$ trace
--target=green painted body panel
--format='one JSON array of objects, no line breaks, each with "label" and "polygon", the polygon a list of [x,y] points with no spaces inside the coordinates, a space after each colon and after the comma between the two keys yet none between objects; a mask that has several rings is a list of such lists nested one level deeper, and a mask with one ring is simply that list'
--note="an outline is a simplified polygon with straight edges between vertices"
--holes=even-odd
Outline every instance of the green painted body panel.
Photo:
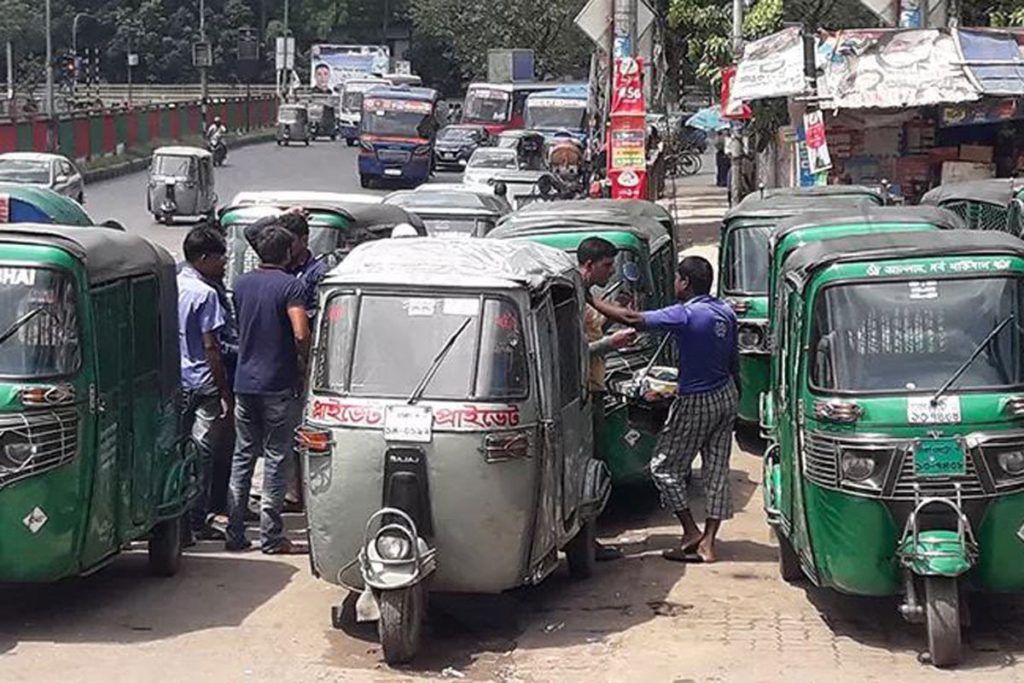
[{"label": "green painted body panel", "polygon": [[20,201],[30,205],[49,216],[55,224],[82,227],[95,225],[91,218],[75,200],[48,189],[13,183],[0,183],[0,194],[8,195],[12,201]]},{"label": "green painted body panel", "polygon": [[633,485],[646,483],[650,481],[649,463],[654,451],[657,435],[646,430],[637,429],[640,438],[630,445],[627,436],[633,428],[628,421],[628,408],[626,404],[620,403],[606,413],[603,431],[598,437],[601,444],[601,454],[609,469],[612,481],[618,485]]},{"label": "green painted body panel", "polygon": [[817,577],[817,583],[850,594],[880,596],[898,593],[902,588],[900,567],[895,552],[902,532],[883,503],[822,488],[812,483],[804,483],[803,488],[807,537],[800,533],[795,540],[793,549],[806,560],[811,558]]},{"label": "green painted body panel", "polygon": [[1019,534],[1024,524],[1024,491],[1000,498],[991,503],[981,524],[974,530],[980,550],[976,568],[973,576],[976,582],[993,592],[1024,591],[1024,539]]},{"label": "green painted body panel", "polygon": [[[803,478],[803,435],[814,431],[842,435],[874,434],[901,439],[944,437],[1024,429],[1024,421],[1006,414],[1006,401],[1015,392],[954,392],[960,399],[961,422],[957,424],[915,425],[908,424],[908,395],[858,395],[854,399],[863,412],[854,426],[816,420],[812,410],[815,399],[832,397],[811,391],[806,357],[811,340],[810,320],[813,303],[822,288],[838,281],[867,280],[890,276],[905,278],[986,275],[1024,272],[1024,259],[1008,256],[939,257],[841,263],[817,269],[802,293],[780,288],[779,313],[788,310],[788,330],[773,315],[772,336],[788,335],[771,366],[771,387],[776,424],[772,437],[779,449],[778,489],[771,502],[780,509],[779,529],[790,541],[817,584],[849,593],[867,595],[899,594],[903,591],[901,567],[897,552],[904,531],[895,511],[902,504],[905,516],[911,502],[896,503],[823,487]],[[983,591],[1014,591],[1024,589],[1024,542],[1016,535],[1024,523],[1024,492],[1010,495],[991,494],[966,510],[980,548],[974,569],[965,565],[967,558],[932,558],[915,567],[920,574],[966,575],[971,584]],[[949,550],[951,530],[921,537],[932,544]]]},{"label": "green painted body panel", "polygon": [[[0,582],[47,582],[88,572],[119,552],[125,544],[145,537],[156,523],[183,514],[194,492],[184,477],[174,393],[165,389],[177,387],[178,377],[161,377],[162,368],[177,367],[162,356],[170,354],[177,360],[178,348],[162,349],[155,342],[160,316],[156,280],[137,276],[90,288],[82,263],[61,249],[43,244],[7,244],[0,246],[0,263],[31,263],[66,269],[72,274],[77,290],[81,363],[77,372],[60,380],[74,387],[78,423],[75,454],[66,463],[0,487]],[[26,414],[53,409],[23,406],[19,393],[25,386],[48,387],[53,381],[9,382],[0,382],[0,413]],[[46,515],[46,522],[34,533],[22,522],[37,506]],[[94,386],[97,401],[105,409],[94,413],[89,397]]]},{"label": "green painted body panel", "polygon": [[741,354],[739,358],[739,372],[740,394],[737,413],[740,420],[750,423],[757,423],[759,419],[759,408],[760,396],[769,389],[770,356],[766,354]]}]

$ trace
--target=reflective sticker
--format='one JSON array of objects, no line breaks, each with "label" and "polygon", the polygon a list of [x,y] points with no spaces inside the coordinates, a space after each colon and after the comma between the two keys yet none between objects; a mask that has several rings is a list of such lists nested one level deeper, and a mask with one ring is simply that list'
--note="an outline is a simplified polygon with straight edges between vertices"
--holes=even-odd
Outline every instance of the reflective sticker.
[{"label": "reflective sticker", "polygon": [[625,434],[623,438],[626,442],[631,448],[635,447],[635,446],[642,436],[640,432],[634,429],[631,429]]},{"label": "reflective sticker", "polygon": [[46,523],[48,521],[48,517],[42,509],[36,506],[22,521],[32,534],[38,533]]},{"label": "reflective sticker", "polygon": [[1024,525],[1022,525],[1018,530],[1016,534],[1019,540],[1020,540],[1024,543]]}]

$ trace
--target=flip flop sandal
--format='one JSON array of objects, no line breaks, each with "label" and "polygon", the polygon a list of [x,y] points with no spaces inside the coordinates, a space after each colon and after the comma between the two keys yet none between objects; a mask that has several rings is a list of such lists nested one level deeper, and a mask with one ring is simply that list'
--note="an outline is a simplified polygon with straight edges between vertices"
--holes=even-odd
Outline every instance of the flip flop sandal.
[{"label": "flip flop sandal", "polygon": [[674,548],[663,551],[662,555],[665,559],[676,562],[699,564],[705,562],[704,558],[694,551],[683,548]]}]

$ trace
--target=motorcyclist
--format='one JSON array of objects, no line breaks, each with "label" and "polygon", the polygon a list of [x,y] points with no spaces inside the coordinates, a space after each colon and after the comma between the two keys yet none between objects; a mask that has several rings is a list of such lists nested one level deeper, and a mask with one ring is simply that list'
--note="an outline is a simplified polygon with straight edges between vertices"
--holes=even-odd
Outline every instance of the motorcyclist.
[{"label": "motorcyclist", "polygon": [[215,116],[212,122],[206,132],[206,137],[211,146],[214,147],[221,143],[223,138],[227,134],[227,129],[223,124],[219,116]]}]

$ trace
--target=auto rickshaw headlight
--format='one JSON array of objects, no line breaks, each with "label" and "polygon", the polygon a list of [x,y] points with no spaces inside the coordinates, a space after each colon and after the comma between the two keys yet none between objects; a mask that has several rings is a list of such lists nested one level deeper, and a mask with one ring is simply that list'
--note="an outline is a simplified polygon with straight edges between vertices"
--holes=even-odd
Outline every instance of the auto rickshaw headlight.
[{"label": "auto rickshaw headlight", "polygon": [[0,436],[0,444],[2,444],[2,450],[0,450],[0,464],[9,468],[19,468],[25,465],[37,452],[37,447],[30,442],[27,438],[13,432],[8,432]]},{"label": "auto rickshaw headlight", "polygon": [[410,558],[412,549],[410,540],[407,536],[396,533],[385,533],[378,534],[375,540],[376,550],[380,557],[387,560],[401,560]]},{"label": "auto rickshaw headlight", "polygon": [[997,458],[997,462],[1000,468],[1007,474],[1011,476],[1019,476],[1024,474],[1024,451],[1017,450],[1005,451],[998,454]]},{"label": "auto rickshaw headlight", "polygon": [[843,478],[857,482],[865,482],[875,473],[878,464],[875,458],[860,451],[849,451],[843,453],[840,461]]}]

